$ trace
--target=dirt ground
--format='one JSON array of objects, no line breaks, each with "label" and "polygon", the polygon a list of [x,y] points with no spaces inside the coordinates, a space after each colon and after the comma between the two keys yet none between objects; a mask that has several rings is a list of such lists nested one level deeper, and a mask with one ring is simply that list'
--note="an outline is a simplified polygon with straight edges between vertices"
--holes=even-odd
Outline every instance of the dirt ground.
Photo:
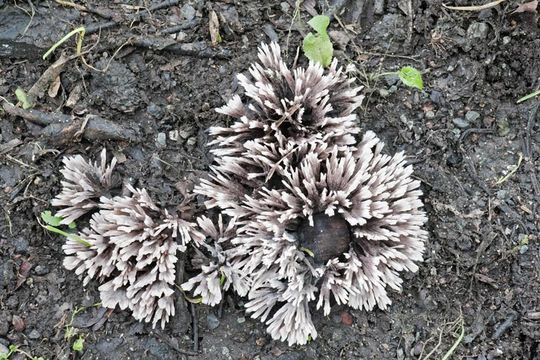
[{"label": "dirt ground", "polygon": [[[512,13],[524,0],[509,0],[483,11],[460,11],[445,9],[439,0],[334,0],[324,1],[200,0],[166,1],[160,10],[160,1],[76,1],[77,6],[62,6],[53,1],[0,1],[0,96],[16,104],[15,90],[19,87],[28,92],[38,81],[34,110],[67,115],[70,122],[94,114],[119,126],[116,140],[108,140],[98,131],[82,137],[64,129],[69,123],[47,128],[0,110],[0,351],[13,344],[29,355],[52,359],[366,359],[441,359],[451,352],[454,359],[540,359],[540,110],[540,97],[516,105],[516,100],[540,87],[540,41],[537,12]],[[137,322],[124,311],[107,312],[94,305],[100,301],[95,282],[84,288],[76,275],[62,268],[62,239],[43,230],[36,219],[60,189],[61,158],[69,154],[82,154],[95,160],[104,146],[121,161],[117,171],[137,187],[146,187],[156,201],[165,206],[179,201],[178,181],[194,181],[205,173],[211,160],[205,147],[207,127],[228,121],[213,111],[238,90],[235,75],[247,71],[260,43],[278,40],[292,61],[304,35],[309,31],[306,22],[315,12],[332,15],[330,33],[341,65],[355,64],[357,81],[365,86],[366,101],[358,114],[361,128],[374,130],[386,143],[388,153],[405,150],[415,165],[415,176],[422,181],[430,238],[419,273],[405,275],[403,293],[391,293],[393,304],[387,311],[358,311],[336,306],[328,317],[314,315],[319,337],[307,345],[291,347],[270,339],[262,325],[242,312],[243,299],[230,295],[220,308],[190,307],[178,300],[178,314],[163,331]],[[422,71],[426,88],[421,92],[405,87],[392,77],[377,75],[396,70],[408,64]],[[55,41],[82,24],[88,29],[83,42],[83,59],[74,56],[76,47],[72,38],[45,61],[40,57]],[[43,85],[38,80],[62,53],[69,58],[60,72]],[[222,42],[212,47],[208,23],[211,14],[217,15]],[[81,335],[85,340],[83,350],[77,354],[71,346]],[[472,1],[454,0],[451,5],[472,5]],[[199,349],[196,355],[190,355],[196,337]],[[26,358],[19,351],[10,358]],[[300,53],[299,64],[307,63]]]}]

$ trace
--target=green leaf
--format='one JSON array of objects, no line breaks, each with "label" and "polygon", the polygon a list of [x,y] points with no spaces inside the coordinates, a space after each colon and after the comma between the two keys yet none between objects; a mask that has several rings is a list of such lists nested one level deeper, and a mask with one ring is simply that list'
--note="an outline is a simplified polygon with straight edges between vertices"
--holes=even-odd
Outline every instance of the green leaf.
[{"label": "green leaf", "polygon": [[407,86],[419,89],[419,90],[423,90],[423,81],[421,73],[416,69],[410,66],[405,66],[399,70],[398,75],[401,81]]},{"label": "green leaf", "polygon": [[42,219],[47,225],[56,226],[60,226],[60,222],[64,219],[61,217],[60,217],[52,215],[51,211],[47,210],[45,211],[43,211],[40,215]]},{"label": "green leaf", "polygon": [[327,35],[326,31],[329,25],[330,21],[329,17],[324,15],[318,15],[314,17],[307,23],[319,34]]},{"label": "green leaf", "polygon": [[330,21],[329,17],[323,15],[319,15],[312,18],[308,23],[316,32],[316,34],[310,33],[303,39],[303,50],[306,57],[310,60],[318,63],[325,67],[331,64],[333,53],[333,46],[326,31]]},{"label": "green leaf", "polygon": [[221,272],[220,279],[220,286],[223,286],[226,280],[226,276],[222,273]]},{"label": "green leaf", "polygon": [[84,341],[85,341],[83,337],[81,336],[73,343],[72,348],[73,350],[78,352],[82,352],[84,348]]},{"label": "green leaf", "polygon": [[318,63],[325,67],[329,66],[332,60],[333,52],[333,46],[327,34],[320,34],[314,35],[313,33],[309,33],[304,39],[303,44],[303,50],[306,57],[310,60]]},{"label": "green leaf", "polygon": [[71,222],[68,226],[69,229],[76,229],[77,225],[75,222]]},{"label": "green leaf", "polygon": [[311,257],[314,257],[315,256],[312,250],[309,249],[305,247],[301,247],[300,250],[306,253]]},{"label": "green leaf", "polygon": [[23,109],[27,109],[32,108],[33,105],[28,97],[26,93],[22,88],[18,87],[15,91],[15,94],[18,100],[22,105]]}]

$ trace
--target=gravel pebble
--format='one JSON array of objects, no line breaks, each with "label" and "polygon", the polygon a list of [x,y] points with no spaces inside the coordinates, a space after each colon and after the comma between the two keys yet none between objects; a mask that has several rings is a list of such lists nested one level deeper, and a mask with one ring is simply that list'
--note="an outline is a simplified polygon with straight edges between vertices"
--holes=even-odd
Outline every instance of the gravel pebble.
[{"label": "gravel pebble", "polygon": [[468,111],[465,116],[466,120],[469,122],[473,122],[477,120],[480,116],[480,113],[479,113],[475,111]]},{"label": "gravel pebble", "polygon": [[34,329],[29,333],[28,337],[31,339],[35,340],[40,338],[41,337],[41,333],[38,330]]},{"label": "gravel pebble", "polygon": [[0,344],[0,355],[8,354],[9,352],[9,351],[8,347],[7,347],[1,343]]},{"label": "gravel pebble", "polygon": [[454,118],[452,121],[454,124],[455,125],[460,128],[467,128],[469,126],[469,122],[466,120],[462,118]]},{"label": "gravel pebble", "polygon": [[219,326],[220,322],[218,318],[212,313],[211,313],[207,315],[207,324],[209,329],[212,330],[216,329]]},{"label": "gravel pebble", "polygon": [[156,147],[159,148],[165,148],[166,146],[166,134],[162,132],[161,132],[157,134],[156,143]]},{"label": "gravel pebble", "polygon": [[41,276],[45,275],[49,273],[49,270],[47,266],[39,265],[37,265],[34,269],[34,273],[39,276]]}]

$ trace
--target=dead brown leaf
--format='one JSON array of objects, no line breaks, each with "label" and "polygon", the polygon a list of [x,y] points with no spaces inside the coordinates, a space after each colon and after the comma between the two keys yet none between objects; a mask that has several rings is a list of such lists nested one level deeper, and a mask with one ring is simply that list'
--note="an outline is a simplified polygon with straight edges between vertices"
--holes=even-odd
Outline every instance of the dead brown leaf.
[{"label": "dead brown leaf", "polygon": [[49,87],[48,92],[49,97],[54,98],[56,97],[60,88],[61,83],[59,74],[52,82]]},{"label": "dead brown leaf", "polygon": [[536,0],[532,1],[530,1],[522,4],[517,7],[511,14],[517,13],[530,12],[536,12],[537,7],[538,5],[538,1]]},{"label": "dead brown leaf", "polygon": [[26,327],[25,321],[19,316],[17,315],[13,315],[12,318],[12,324],[16,332],[23,332]]},{"label": "dead brown leaf", "polygon": [[71,91],[67,100],[66,101],[65,106],[71,108],[73,108],[78,102],[80,100],[83,89],[82,85],[79,82]]},{"label": "dead brown leaf", "polygon": [[38,80],[27,93],[27,97],[28,95],[34,103],[38,99],[42,98],[46,91],[49,87],[52,82],[58,77],[63,70],[67,62],[71,59],[61,55],[41,76]]},{"label": "dead brown leaf", "polygon": [[209,14],[209,29],[211,40],[212,46],[215,46],[221,42],[221,36],[219,32],[219,20],[217,14],[214,10],[211,10]]},{"label": "dead brown leaf", "polygon": [[26,280],[28,276],[33,265],[29,262],[27,260],[23,260],[19,268],[15,290],[17,290]]}]

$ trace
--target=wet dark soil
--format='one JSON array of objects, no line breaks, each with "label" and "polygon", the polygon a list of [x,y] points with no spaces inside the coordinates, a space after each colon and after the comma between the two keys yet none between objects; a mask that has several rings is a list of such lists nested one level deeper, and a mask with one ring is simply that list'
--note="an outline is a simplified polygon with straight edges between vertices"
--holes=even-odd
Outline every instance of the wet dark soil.
[{"label": "wet dark soil", "polygon": [[[79,56],[68,60],[59,77],[50,80],[35,99],[35,110],[69,115],[80,120],[92,113],[137,134],[133,141],[107,140],[106,135],[93,140],[48,129],[0,110],[0,353],[11,344],[31,355],[47,358],[124,359],[440,359],[453,352],[452,358],[481,359],[540,359],[540,97],[516,105],[516,100],[540,87],[540,41],[537,12],[511,13],[523,1],[509,0],[484,11],[463,12],[445,9],[439,1],[410,0],[302,1],[295,12],[295,1],[167,1],[161,10],[157,1],[79,1],[79,8],[50,1],[0,1],[0,96],[16,104],[15,89],[29,90],[63,52],[67,58],[75,53],[75,40],[66,41],[47,61],[40,58],[47,48],[69,31],[84,24],[88,30],[83,42],[84,62]],[[333,15],[330,32],[341,64],[355,64],[357,80],[365,86],[366,102],[358,112],[361,128],[374,130],[386,143],[387,152],[406,151],[415,167],[415,176],[422,181],[429,221],[430,240],[419,273],[405,275],[403,292],[391,294],[393,305],[386,311],[363,312],[335,306],[329,317],[314,316],[320,337],[305,346],[292,347],[270,340],[263,325],[244,316],[241,299],[231,295],[219,309],[196,306],[198,354],[193,356],[192,314],[184,307],[163,331],[134,321],[128,313],[117,310],[111,313],[99,308],[95,283],[84,288],[76,275],[62,268],[62,239],[44,231],[36,219],[60,189],[61,156],[78,153],[95,159],[104,146],[119,158],[119,173],[135,186],[147,188],[157,202],[167,206],[180,200],[179,183],[203,177],[211,160],[206,149],[206,128],[228,121],[213,111],[238,90],[235,75],[247,71],[260,43],[277,39],[293,61],[313,11]],[[411,65],[423,72],[425,91],[409,89],[391,77],[377,75]],[[211,10],[218,14],[222,42],[212,47],[208,23]],[[80,335],[85,339],[83,351],[77,354],[71,346]],[[471,5],[469,1],[455,0],[453,5]],[[20,352],[11,358],[25,358]],[[299,63],[307,62],[300,54]]]}]

